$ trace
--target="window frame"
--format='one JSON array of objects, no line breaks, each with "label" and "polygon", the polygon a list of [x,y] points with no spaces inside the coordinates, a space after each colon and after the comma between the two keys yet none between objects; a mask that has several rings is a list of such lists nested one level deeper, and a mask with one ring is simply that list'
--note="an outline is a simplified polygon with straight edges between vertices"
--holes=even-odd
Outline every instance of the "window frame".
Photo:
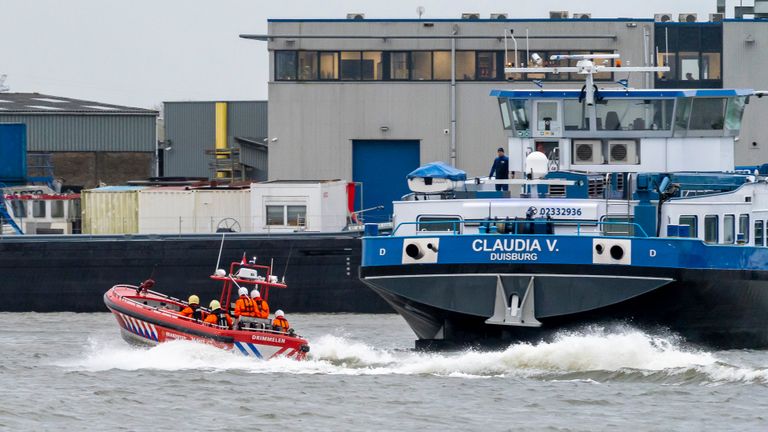
[{"label": "window frame", "polygon": [[[698,215],[678,215],[678,225],[684,225],[688,226],[692,228],[690,231],[688,238],[698,238]],[[693,224],[687,224],[682,221],[683,218],[692,218]]]},{"label": "window frame", "polygon": [[[723,214],[723,239],[722,244],[736,244],[736,225],[735,223],[736,219],[735,214]],[[728,233],[729,227],[728,220],[730,220],[730,230],[731,238],[729,242],[726,237]]]},{"label": "window frame", "polygon": [[[704,242],[710,244],[717,244],[719,241],[719,227],[720,223],[719,219],[719,215],[707,214],[704,218]],[[709,221],[714,221],[714,240],[708,240],[708,231],[707,226]]]},{"label": "window frame", "polygon": [[[764,220],[760,219],[755,219],[753,227],[754,231],[754,246],[765,246],[765,224]],[[760,233],[760,237],[758,239],[758,232]]]},{"label": "window frame", "polygon": [[[273,52],[274,58],[274,80],[284,82],[294,82],[298,81],[298,50],[276,50]],[[278,66],[279,62],[278,57],[283,55],[287,53],[293,54],[293,79],[280,78],[278,74]]]},{"label": "window frame", "polygon": [[[443,215],[425,214],[423,215],[418,215],[416,221],[417,222],[416,229],[416,234],[448,233],[454,233],[463,234],[463,224],[464,218],[460,215]],[[436,230],[430,230],[428,229],[422,230],[420,225],[424,218],[431,219],[436,219],[432,221],[423,221],[426,222],[435,222],[446,221],[445,224],[456,223],[456,229]],[[431,224],[434,226],[438,226],[440,224]],[[426,224],[428,227],[430,224]]]}]

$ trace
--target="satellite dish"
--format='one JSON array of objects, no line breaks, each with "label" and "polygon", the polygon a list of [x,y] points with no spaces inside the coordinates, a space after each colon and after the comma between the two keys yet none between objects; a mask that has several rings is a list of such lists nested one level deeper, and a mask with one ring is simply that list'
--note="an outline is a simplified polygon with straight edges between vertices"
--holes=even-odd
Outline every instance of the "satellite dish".
[{"label": "satellite dish", "polygon": [[417,10],[417,13],[420,20],[422,16],[425,12],[425,8],[422,6],[418,6],[416,12]]},{"label": "satellite dish", "polygon": [[544,177],[549,172],[549,161],[544,153],[538,151],[534,151],[527,156],[525,162],[525,171],[526,175],[530,175],[530,179],[539,179]]}]

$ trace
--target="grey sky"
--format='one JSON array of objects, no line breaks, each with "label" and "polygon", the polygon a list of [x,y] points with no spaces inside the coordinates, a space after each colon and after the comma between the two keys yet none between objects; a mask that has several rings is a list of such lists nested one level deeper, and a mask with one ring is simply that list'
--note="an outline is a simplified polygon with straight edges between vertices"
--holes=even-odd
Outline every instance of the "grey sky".
[{"label": "grey sky", "polygon": [[[368,18],[416,18],[416,6],[425,6],[425,18],[458,18],[461,12],[480,12],[484,17],[493,12],[507,12],[512,17],[547,17],[550,10],[568,10],[572,12],[591,12],[594,17],[652,17],[654,13],[696,12],[703,18],[715,10],[716,0],[582,0],[490,1],[392,0],[369,2],[347,0],[328,2],[314,1],[176,0],[1,0],[0,9],[0,73],[9,75],[6,83],[14,92],[31,91],[149,108],[166,100],[234,100],[267,98],[267,52],[265,43],[238,39],[239,33],[266,33],[268,18],[343,18],[347,12],[364,12]],[[729,17],[738,0],[728,0]]]}]

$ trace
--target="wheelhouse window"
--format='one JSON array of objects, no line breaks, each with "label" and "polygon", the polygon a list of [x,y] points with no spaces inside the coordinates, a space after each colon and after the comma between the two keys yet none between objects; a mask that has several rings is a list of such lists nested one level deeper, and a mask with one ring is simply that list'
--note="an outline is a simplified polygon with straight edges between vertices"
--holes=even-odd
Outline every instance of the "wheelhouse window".
[{"label": "wheelhouse window", "polygon": [[724,232],[723,241],[724,244],[733,244],[735,239],[735,215],[725,215],[723,221]]},{"label": "wheelhouse window", "polygon": [[14,217],[19,218],[27,218],[27,208],[25,200],[15,199],[10,201],[11,203],[11,207]]},{"label": "wheelhouse window", "polygon": [[452,232],[461,233],[462,229],[461,218],[457,216],[419,216],[417,219],[417,232]]},{"label": "wheelhouse window", "polygon": [[689,233],[688,237],[693,238],[698,238],[698,217],[695,215],[681,215],[679,218],[679,225],[684,225],[689,227]]},{"label": "wheelhouse window", "polygon": [[502,117],[502,121],[504,129],[508,130],[512,129],[512,124],[510,111],[509,107],[509,103],[508,99],[504,98],[498,98],[499,103]]},{"label": "wheelhouse window", "polygon": [[281,81],[287,80],[290,81],[297,79],[297,65],[296,61],[297,55],[297,51],[275,51],[275,79]]},{"label": "wheelhouse window", "polygon": [[692,107],[689,128],[691,130],[722,130],[724,126],[725,112],[725,98],[696,98],[692,100]]},{"label": "wheelhouse window", "polygon": [[46,216],[46,201],[40,200],[36,200],[32,202],[32,207],[33,217],[36,218],[45,218]]},{"label": "wheelhouse window", "polygon": [[718,243],[718,215],[706,215],[704,222],[704,228],[705,242],[710,243]]},{"label": "wheelhouse window", "polygon": [[64,201],[58,200],[54,200],[56,201],[50,201],[51,207],[51,217],[56,218],[63,218],[64,216]]},{"label": "wheelhouse window", "polygon": [[754,223],[755,242],[755,246],[765,246],[764,227],[764,220],[756,220]]},{"label": "wheelhouse window", "polygon": [[582,103],[577,100],[567,99],[563,101],[564,113],[564,122],[566,131],[573,130],[590,130],[589,117],[586,104]]},{"label": "wheelhouse window", "polygon": [[531,105],[530,101],[524,100],[514,99],[510,101],[510,105],[513,123],[515,132],[518,137],[531,137],[530,126],[530,117]]},{"label": "wheelhouse window", "polygon": [[746,97],[733,97],[728,99],[725,120],[725,128],[730,131],[738,133],[740,131],[743,114],[746,103]]},{"label": "wheelhouse window", "polygon": [[670,99],[607,99],[595,103],[596,113],[597,130],[670,130],[672,125],[672,119],[674,107],[674,100]]},{"label": "wheelhouse window", "polygon": [[739,225],[738,236],[741,243],[748,243],[750,239],[749,232],[750,218],[748,214],[741,214],[739,217]]}]

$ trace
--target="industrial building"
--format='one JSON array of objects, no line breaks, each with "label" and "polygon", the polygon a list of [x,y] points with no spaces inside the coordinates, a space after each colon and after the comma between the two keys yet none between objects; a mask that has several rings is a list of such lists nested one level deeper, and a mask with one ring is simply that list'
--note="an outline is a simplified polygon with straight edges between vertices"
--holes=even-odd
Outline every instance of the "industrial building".
[{"label": "industrial building", "polygon": [[202,177],[233,181],[240,180],[255,180],[259,181],[267,179],[267,101],[218,101],[216,102],[164,102],[164,139],[160,146],[160,157],[162,161],[162,175],[169,177]]},{"label": "industrial building", "polygon": [[156,172],[156,133],[155,124],[158,113],[152,110],[87,101],[35,93],[0,93],[0,123],[14,123],[26,125],[27,172],[31,178],[59,178],[64,188],[77,191],[103,184],[119,184],[128,180],[153,176]]},{"label": "industrial building", "polygon": [[[382,205],[386,208],[368,213],[368,220],[388,218],[392,202],[408,191],[404,176],[420,164],[438,160],[448,162],[475,176],[487,176],[497,148],[507,143],[497,99],[489,96],[492,89],[532,88],[534,84],[549,88],[581,88],[584,80],[576,74],[550,74],[504,75],[504,65],[558,65],[549,56],[557,54],[620,53],[623,66],[669,64],[669,73],[614,73],[599,77],[598,86],[617,87],[624,79],[629,87],[686,88],[765,88],[764,73],[768,65],[768,19],[725,19],[721,4],[718,13],[705,18],[690,14],[661,13],[652,18],[593,19],[588,13],[553,12],[550,19],[514,19],[503,13],[484,18],[471,12],[455,19],[366,19],[363,14],[351,14],[345,19],[271,19],[267,35],[244,35],[240,37],[266,41],[270,59],[269,100],[269,179],[341,178],[363,183],[364,201],[357,209]],[[768,129],[760,119],[768,116],[768,101],[752,100],[735,153],[738,165],[768,162]],[[754,14],[764,2],[757,1]],[[551,145],[543,138],[540,146]]]}]

